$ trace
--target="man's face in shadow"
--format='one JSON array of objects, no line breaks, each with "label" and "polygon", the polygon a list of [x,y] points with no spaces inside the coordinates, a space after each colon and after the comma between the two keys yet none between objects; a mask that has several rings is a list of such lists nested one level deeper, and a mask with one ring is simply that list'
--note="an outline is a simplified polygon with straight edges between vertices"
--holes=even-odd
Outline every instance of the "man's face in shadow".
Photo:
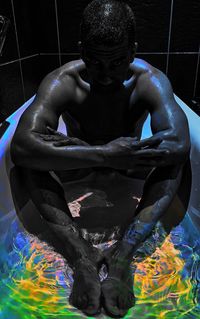
[{"label": "man's face in shadow", "polygon": [[81,58],[85,63],[90,83],[93,87],[97,87],[103,90],[108,90],[111,88],[115,88],[123,85],[123,83],[128,77],[128,72],[130,64],[134,60],[136,48],[136,44],[130,46],[127,41],[113,46],[109,46],[98,44],[94,44],[86,45],[79,43],[81,50]]}]

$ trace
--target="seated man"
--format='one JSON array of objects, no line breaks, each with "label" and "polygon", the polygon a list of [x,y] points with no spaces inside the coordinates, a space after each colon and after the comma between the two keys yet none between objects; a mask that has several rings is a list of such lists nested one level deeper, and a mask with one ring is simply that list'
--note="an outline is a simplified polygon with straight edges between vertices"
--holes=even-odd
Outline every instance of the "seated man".
[{"label": "seated man", "polygon": [[[190,146],[187,118],[174,100],[172,89],[168,79],[163,73],[143,60],[135,58],[137,45],[135,41],[135,19],[131,8],[125,1],[109,0],[93,0],[84,11],[81,25],[80,60],[70,62],[55,70],[45,77],[32,104],[22,115],[12,141],[11,148],[12,160],[26,176],[27,187],[34,202],[51,229],[63,244],[66,253],[65,257],[74,270],[74,284],[70,299],[71,303],[88,315],[96,315],[102,305],[110,316],[123,316],[134,303],[130,265],[133,257],[140,243],[148,237],[156,223],[163,215],[171,203],[179,187],[184,163],[188,157]],[[101,172],[117,171],[131,178],[148,170],[149,174],[144,186],[143,195],[129,225],[116,245],[105,255],[87,242],[80,234],[80,230],[70,214],[61,184],[63,178],[73,180],[86,176],[95,170]],[[142,127],[148,113],[150,113],[153,137],[140,141]],[[108,276],[101,284],[98,277],[99,268],[104,262],[108,268]],[[68,136],[56,132],[61,114],[67,126]],[[51,176],[50,170],[60,178],[59,183]]]}]

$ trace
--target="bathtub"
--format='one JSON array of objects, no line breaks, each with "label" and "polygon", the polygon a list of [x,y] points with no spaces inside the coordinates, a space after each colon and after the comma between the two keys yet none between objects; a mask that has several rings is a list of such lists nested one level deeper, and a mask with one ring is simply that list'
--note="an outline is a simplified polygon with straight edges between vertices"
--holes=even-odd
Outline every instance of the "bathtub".
[{"label": "bathtub", "polygon": [[[53,319],[64,315],[69,316],[76,312],[76,316],[81,318],[85,316],[69,306],[65,307],[66,298],[69,292],[69,287],[72,282],[72,273],[62,258],[38,239],[40,234],[44,231],[42,219],[36,210],[33,204],[29,203],[27,207],[23,207],[22,211],[18,206],[20,214],[16,214],[17,209],[10,183],[10,171],[14,167],[10,155],[10,143],[21,115],[33,100],[34,96],[9,117],[1,128],[0,153],[0,243],[1,247],[0,268],[2,280],[0,295],[0,318],[22,318],[25,313],[34,317],[39,310],[41,318],[47,318],[50,314]],[[165,318],[171,318],[172,312],[176,318],[196,318],[200,317],[199,298],[199,290],[200,270],[199,263],[200,255],[199,251],[200,215],[200,119],[182,100],[175,96],[176,101],[183,110],[188,118],[191,141],[191,150],[190,155],[192,175],[192,184],[188,208],[184,218],[172,233],[166,249],[172,253],[168,263],[177,261],[177,265],[182,265],[176,272],[177,279],[166,288],[166,284],[162,283],[165,299],[161,298],[158,292],[154,294],[154,299],[140,294],[142,290],[138,294],[138,305],[134,310],[130,310],[126,318],[148,318],[149,313],[157,316],[162,314],[162,302],[168,302]],[[144,125],[142,133],[142,139],[152,135],[150,127],[150,117],[148,117]],[[141,281],[140,273],[147,271],[146,266],[141,264],[135,280]],[[58,130],[66,134],[64,123],[60,117]],[[47,275],[41,275],[41,269],[46,269]],[[19,185],[18,191],[23,193],[23,185]],[[21,217],[27,225],[26,230],[21,222]],[[67,268],[67,280],[62,273]],[[40,288],[40,295],[35,288],[38,284]],[[24,291],[29,292],[29,299],[24,295]],[[39,278],[43,280],[43,285],[38,282]],[[40,229],[36,228],[40,219]],[[171,271],[173,271],[174,264],[171,264]],[[51,273],[52,265],[56,268]],[[153,302],[154,311],[150,306]],[[36,282],[32,285],[33,277]],[[190,291],[185,292],[190,286]],[[183,317],[186,312],[188,317]],[[41,256],[45,257],[45,263]],[[169,278],[173,277],[170,272]],[[173,288],[171,292],[169,286]],[[103,314],[101,318],[106,318]],[[179,238],[177,234],[181,234]]]}]

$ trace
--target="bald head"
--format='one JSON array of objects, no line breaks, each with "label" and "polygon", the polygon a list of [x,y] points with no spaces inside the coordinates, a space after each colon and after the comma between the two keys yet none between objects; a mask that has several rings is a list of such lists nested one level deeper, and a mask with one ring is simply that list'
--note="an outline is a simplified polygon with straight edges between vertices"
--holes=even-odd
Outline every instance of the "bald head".
[{"label": "bald head", "polygon": [[128,1],[122,0],[93,0],[85,9],[83,15],[80,28],[80,34],[82,45],[91,45],[99,44],[108,46],[112,46],[117,45],[123,42],[127,42],[131,46],[133,46],[135,42],[135,19],[134,14],[131,8],[128,4]]}]

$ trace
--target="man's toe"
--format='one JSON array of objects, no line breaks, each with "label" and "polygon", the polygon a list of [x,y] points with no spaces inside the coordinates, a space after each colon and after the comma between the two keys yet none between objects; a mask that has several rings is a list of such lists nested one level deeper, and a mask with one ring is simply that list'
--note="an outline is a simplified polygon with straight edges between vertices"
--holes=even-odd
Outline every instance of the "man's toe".
[{"label": "man's toe", "polygon": [[73,306],[79,309],[84,309],[87,305],[87,296],[84,294],[81,295],[81,296],[77,294],[72,293],[69,298],[69,303]]},{"label": "man's toe", "polygon": [[72,292],[69,297],[69,304],[73,306],[74,306],[73,303],[73,297]]},{"label": "man's toe", "polygon": [[120,295],[118,298],[118,305],[119,309],[124,310],[131,308],[135,305],[135,299],[134,294],[131,293],[126,296],[127,295]]},{"label": "man's toe", "polygon": [[82,295],[77,298],[77,308],[82,309],[84,309],[87,305],[88,302],[87,295],[85,294]]},{"label": "man's toe", "polygon": [[120,310],[117,305],[117,300],[111,299],[107,297],[107,299],[105,296],[104,300],[103,305],[106,312],[109,316],[114,317],[119,317],[120,315]]},{"label": "man's toe", "polygon": [[129,293],[128,302],[128,307],[130,308],[134,306],[135,304],[135,297],[133,293],[131,293],[130,295]]},{"label": "man's toe", "polygon": [[110,281],[105,280],[102,285],[102,294],[103,292],[102,298],[102,302],[105,310],[107,314],[111,317],[120,318],[125,316],[129,309],[133,307],[135,303],[135,301],[134,294],[131,292],[127,294],[127,290],[126,292],[125,290],[123,294],[123,288],[121,294],[119,294],[119,291],[115,292],[115,287],[112,286]]},{"label": "man's toe", "polygon": [[100,307],[96,307],[95,305],[95,308],[92,304],[91,306],[89,306],[85,309],[83,309],[83,313],[89,316],[93,316],[100,313]]},{"label": "man's toe", "polygon": [[94,299],[96,300],[88,300],[88,304],[87,305],[83,310],[83,311],[86,315],[90,315],[90,316],[100,313],[100,303],[98,299]]}]

